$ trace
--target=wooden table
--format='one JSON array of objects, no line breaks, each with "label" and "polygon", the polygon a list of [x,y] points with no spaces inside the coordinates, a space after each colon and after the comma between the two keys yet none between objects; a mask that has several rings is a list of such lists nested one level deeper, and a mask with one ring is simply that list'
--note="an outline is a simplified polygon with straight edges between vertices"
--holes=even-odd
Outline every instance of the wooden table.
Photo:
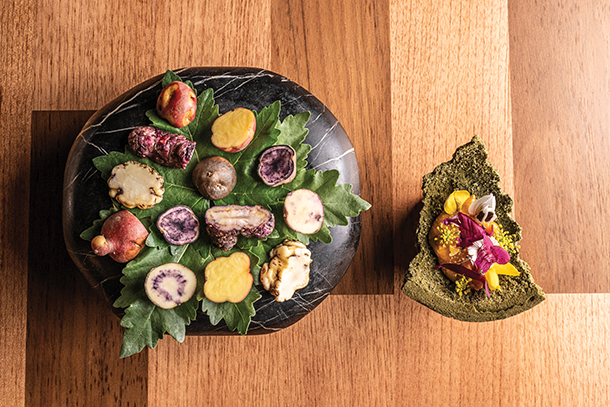
[{"label": "wooden table", "polygon": [[[0,405],[5,406],[162,406],[170,405],[371,406],[602,406],[610,400],[610,274],[607,270],[610,235],[605,224],[609,212],[610,126],[610,6],[603,1],[555,0],[404,1],[386,0],[129,1],[46,1],[16,0],[0,5],[2,28],[0,47],[0,147],[1,198],[0,271]],[[352,139],[361,167],[362,196],[374,205],[362,218],[363,232],[357,257],[334,293],[298,324],[273,335],[250,337],[188,337],[182,345],[165,338],[157,348],[123,360],[117,358],[123,334],[118,320],[78,272],[65,251],[60,228],[61,178],[67,153],[80,127],[93,111],[146,78],[183,66],[254,66],[278,72],[307,88],[333,111]],[[441,317],[400,293],[400,284],[413,251],[413,213],[421,197],[421,177],[477,133],[487,144],[492,162],[503,175],[503,187],[516,198],[515,217],[523,227],[522,256],[549,297],[541,306],[508,320],[472,325]]]}]

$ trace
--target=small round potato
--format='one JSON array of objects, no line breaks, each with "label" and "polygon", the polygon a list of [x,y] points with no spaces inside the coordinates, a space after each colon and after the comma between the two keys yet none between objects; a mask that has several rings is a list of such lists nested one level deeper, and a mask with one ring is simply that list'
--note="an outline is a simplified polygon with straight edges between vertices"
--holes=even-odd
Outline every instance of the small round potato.
[{"label": "small round potato", "polygon": [[219,156],[212,156],[203,159],[198,163],[193,172],[192,178],[194,184],[197,189],[206,199],[213,200],[219,200],[225,198],[232,191],[236,184],[236,173],[234,168],[230,162],[224,158]]}]

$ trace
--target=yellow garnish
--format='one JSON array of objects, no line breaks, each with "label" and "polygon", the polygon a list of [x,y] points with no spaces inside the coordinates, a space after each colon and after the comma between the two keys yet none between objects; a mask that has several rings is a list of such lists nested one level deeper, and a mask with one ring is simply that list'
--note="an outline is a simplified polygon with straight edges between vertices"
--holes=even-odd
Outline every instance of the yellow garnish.
[{"label": "yellow garnish", "polygon": [[494,222],[490,225],[493,225],[493,236],[501,247],[509,253],[511,257],[515,257],[518,253],[520,247],[517,243],[517,236],[514,234],[510,235],[505,231],[503,231],[499,224]]},{"label": "yellow garnish", "polygon": [[484,275],[487,282],[488,287],[493,290],[495,290],[499,288],[500,287],[499,283],[499,279],[498,275],[491,267]]},{"label": "yellow garnish", "polygon": [[470,285],[471,279],[467,277],[463,276],[460,279],[456,280],[455,285],[455,289],[459,296],[470,293],[471,290]]},{"label": "yellow garnish", "polygon": [[445,202],[444,207],[444,211],[449,214],[453,213],[460,210],[465,201],[470,198],[470,193],[464,189],[459,191],[455,191],[451,193]]},{"label": "yellow garnish", "polygon": [[446,225],[441,223],[438,227],[439,233],[441,234],[434,239],[441,242],[441,246],[449,246],[450,248],[456,244],[459,236],[459,229],[456,225],[452,224]]},{"label": "yellow garnish", "polygon": [[473,194],[474,195],[470,195],[470,197],[466,199],[461,208],[460,211],[465,214],[469,215],[469,208],[472,203],[472,202],[476,200],[476,196]]},{"label": "yellow garnish", "polygon": [[510,262],[505,264],[500,264],[494,263],[487,272],[492,271],[499,275],[503,275],[518,276],[520,273]]},{"label": "yellow garnish", "polygon": [[487,281],[488,286],[490,289],[495,290],[500,288],[498,275],[503,275],[518,276],[519,272],[511,263],[501,264],[494,263],[484,275]]}]

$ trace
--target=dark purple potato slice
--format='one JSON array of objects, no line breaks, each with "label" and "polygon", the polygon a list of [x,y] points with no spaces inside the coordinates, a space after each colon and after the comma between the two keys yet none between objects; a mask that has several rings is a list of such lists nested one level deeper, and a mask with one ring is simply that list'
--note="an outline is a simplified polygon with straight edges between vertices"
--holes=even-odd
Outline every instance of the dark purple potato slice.
[{"label": "dark purple potato slice", "polygon": [[296,152],[291,146],[285,145],[277,145],[266,149],[261,155],[259,159],[258,174],[265,184],[273,187],[289,183],[296,177]]},{"label": "dark purple potato slice", "polygon": [[247,237],[266,238],[273,230],[275,226],[275,222],[273,214],[268,210],[260,206],[227,205],[229,206],[215,206],[207,210],[205,214],[206,231],[210,236],[214,244],[222,250],[229,250],[236,244],[238,234]]},{"label": "dark purple potato slice", "polygon": [[297,232],[304,234],[313,234],[318,232],[322,227],[324,220],[324,205],[318,194],[308,189],[299,189],[289,193],[286,198],[284,204],[284,219],[289,228]]},{"label": "dark purple potato slice", "polygon": [[177,263],[168,263],[152,269],[148,274],[145,281],[145,291],[148,297],[153,303],[161,308],[170,309],[175,307],[187,301],[194,295],[197,285],[197,280],[195,274],[189,268]]},{"label": "dark purple potato slice", "polygon": [[183,245],[191,243],[198,239],[200,226],[199,221],[195,214],[188,206],[178,205],[169,209],[160,215],[157,220],[157,226],[160,231],[168,243],[175,245]]}]

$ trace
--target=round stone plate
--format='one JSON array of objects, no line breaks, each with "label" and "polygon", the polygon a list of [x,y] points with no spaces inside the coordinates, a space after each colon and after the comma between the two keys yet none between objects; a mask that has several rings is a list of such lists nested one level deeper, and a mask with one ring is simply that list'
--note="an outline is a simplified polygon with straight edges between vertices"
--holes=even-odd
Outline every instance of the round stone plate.
[{"label": "round stone plate", "polygon": [[[124,152],[129,132],[135,127],[150,124],[144,112],[154,108],[161,86],[162,74],[131,89],[95,113],[86,124],[76,139],[70,152],[65,171],[63,197],[63,227],[67,248],[74,262],[91,284],[106,300],[111,307],[120,294],[122,287],[120,281],[123,265],[115,262],[107,256],[99,257],[92,253],[89,242],[78,237],[99,218],[99,211],[112,207],[106,183],[92,163],[93,158],[114,151]],[[277,100],[281,101],[280,119],[306,111],[312,112],[307,126],[309,132],[305,142],[313,146],[308,158],[308,167],[320,170],[338,169],[340,173],[338,184],[350,183],[353,187],[352,193],[360,194],[358,163],[352,144],[338,120],[321,102],[305,89],[284,77],[266,70],[250,68],[186,68],[175,72],[185,81],[190,79],[199,93],[208,88],[214,89],[214,98],[221,114],[241,106],[259,112]],[[348,226],[338,226],[331,229],[332,243],[311,242],[309,246],[313,261],[310,272],[310,282],[305,288],[298,290],[291,300],[281,303],[260,287],[262,298],[255,302],[256,315],[252,318],[248,334],[261,334],[277,331],[293,324],[310,312],[323,300],[340,281],[355,255],[360,235],[360,217],[350,218]],[[222,322],[214,327],[205,314],[201,312],[187,328],[188,335],[233,334]],[[119,316],[123,311],[113,308]]]}]

